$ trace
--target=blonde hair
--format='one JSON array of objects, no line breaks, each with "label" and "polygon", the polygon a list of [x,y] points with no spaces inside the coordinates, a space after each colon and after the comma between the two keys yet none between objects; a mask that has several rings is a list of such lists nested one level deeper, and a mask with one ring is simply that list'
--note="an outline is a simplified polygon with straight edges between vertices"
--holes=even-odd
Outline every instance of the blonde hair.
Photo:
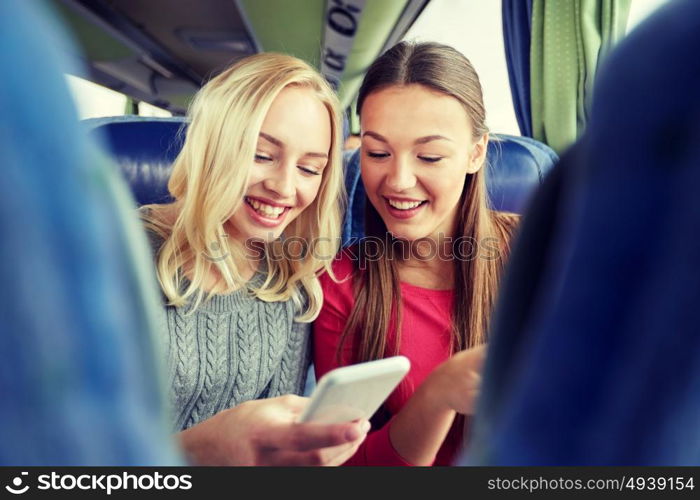
[{"label": "blonde hair", "polygon": [[[284,88],[292,86],[312,89],[328,111],[331,125],[331,145],[328,160],[317,196],[311,205],[286,227],[283,235],[304,241],[307,251],[298,259],[279,258],[281,241],[265,243],[265,254],[268,273],[265,282],[251,291],[260,299],[267,302],[294,300],[299,309],[307,303],[298,320],[308,322],[317,316],[323,299],[317,273],[328,269],[340,243],[340,220],[343,200],[341,150],[342,131],[337,97],[322,76],[306,63],[292,56],[272,53],[262,53],[243,59],[208,82],[195,97],[188,112],[190,120],[182,150],[176,159],[168,186],[178,208],[177,218],[170,222],[165,215],[168,205],[152,205],[142,212],[146,227],[165,239],[157,255],[157,275],[162,289],[172,306],[182,306],[194,298],[191,312],[211,296],[230,293],[246,284],[235,262],[245,258],[243,246],[238,242],[227,242],[223,225],[242,204],[262,124],[273,101]],[[204,279],[218,270],[217,282],[205,293],[203,289]],[[207,253],[214,248],[227,249],[225,256],[212,259]],[[183,281],[185,268],[191,273],[191,282]]]}]

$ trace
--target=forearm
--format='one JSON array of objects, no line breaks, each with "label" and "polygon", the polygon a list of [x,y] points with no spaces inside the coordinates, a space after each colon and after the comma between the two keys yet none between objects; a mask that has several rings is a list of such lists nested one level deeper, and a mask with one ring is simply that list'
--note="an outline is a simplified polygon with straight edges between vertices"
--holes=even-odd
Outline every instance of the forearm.
[{"label": "forearm", "polygon": [[450,429],[456,415],[455,411],[436,402],[431,396],[429,388],[424,384],[412,396],[397,415],[393,418],[389,432],[391,443],[394,448],[406,461],[416,465],[431,465],[435,457]]},{"label": "forearm", "polygon": [[212,420],[222,417],[218,414],[175,435],[190,464],[195,465],[229,465],[229,458],[221,447],[221,443],[225,441],[220,435],[217,439],[218,432],[216,423]]},{"label": "forearm", "polygon": [[263,461],[268,458],[264,452],[286,448],[282,440],[284,436],[280,437],[276,447],[265,444],[265,439],[261,435],[269,437],[275,429],[293,433],[294,413],[289,412],[290,396],[278,398],[255,400],[241,403],[235,407],[224,410],[176,435],[188,460],[192,465],[209,466],[238,466],[269,465]]}]

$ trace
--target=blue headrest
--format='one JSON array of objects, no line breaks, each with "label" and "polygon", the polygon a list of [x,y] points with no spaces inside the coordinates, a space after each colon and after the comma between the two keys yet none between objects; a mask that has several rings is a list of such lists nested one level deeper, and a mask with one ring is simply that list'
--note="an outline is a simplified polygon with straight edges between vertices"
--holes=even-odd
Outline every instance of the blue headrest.
[{"label": "blue headrest", "polygon": [[[90,134],[94,134],[117,164],[131,188],[138,205],[157,203],[168,203],[173,200],[167,189],[167,183],[170,176],[172,164],[183,145],[186,128],[186,121],[185,117],[161,118],[131,116],[124,116],[88,119],[83,121]],[[349,134],[349,123],[346,117],[343,122],[344,139]]]},{"label": "blue headrest", "polygon": [[[499,211],[522,213],[532,192],[542,181],[545,175],[557,161],[558,157],[554,151],[544,144],[531,138],[492,133],[488,147],[486,160],[487,166],[486,179],[489,197],[492,208]],[[345,185],[348,195],[348,211],[343,226],[343,243],[364,236],[364,217],[365,195],[364,188],[360,179],[360,151],[356,150],[345,153]]]},{"label": "blue headrest", "polygon": [[[186,122],[184,118],[151,118],[131,116],[84,120],[85,125],[102,140],[105,147],[117,163],[130,186],[139,204],[164,203],[172,201],[167,189],[172,163],[182,147]],[[487,184],[492,207],[497,210],[522,213],[529,196],[558,158],[554,151],[544,144],[530,138],[496,134],[492,134],[487,153]],[[350,238],[364,236],[364,216],[365,194],[360,178],[360,159],[359,150],[345,152],[345,185],[348,195],[348,209],[343,228],[343,241],[348,242]]]},{"label": "blue headrest", "polygon": [[493,209],[521,214],[524,210],[531,194],[542,181],[545,175],[558,160],[557,154],[548,146],[534,139],[524,137],[501,134],[491,134],[491,139],[488,146],[486,180],[490,202]]},{"label": "blue headrest", "polygon": [[83,122],[103,145],[106,151],[111,154],[131,188],[138,204],[167,203],[172,201],[167,188],[173,162],[182,147],[184,136],[185,119],[181,117],[167,118],[156,118],[132,116],[123,116],[84,120]]}]

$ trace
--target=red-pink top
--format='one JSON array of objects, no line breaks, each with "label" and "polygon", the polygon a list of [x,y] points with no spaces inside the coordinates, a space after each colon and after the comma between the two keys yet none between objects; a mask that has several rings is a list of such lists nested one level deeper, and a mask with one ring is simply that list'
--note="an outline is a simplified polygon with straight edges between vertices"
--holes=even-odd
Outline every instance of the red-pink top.
[{"label": "red-pink top", "polygon": [[[428,289],[401,282],[402,316],[401,341],[399,353],[409,358],[411,365],[410,371],[400,385],[389,397],[383,407],[388,417],[396,415],[417,388],[435,367],[450,357],[450,334],[453,291]],[[342,252],[333,264],[334,275],[342,281],[336,284],[326,273],[320,279],[324,294],[324,305],[314,325],[314,361],[317,379],[333,368],[354,363],[352,342],[345,342],[341,357],[342,363],[336,362],[336,351],[344,328],[350,315],[354,302],[352,274],[356,264],[352,255],[357,253],[354,247]],[[372,430],[357,452],[345,465],[386,465],[391,466],[412,465],[403,459],[393,447],[389,437],[390,420],[380,428]],[[454,424],[434,461],[434,465],[448,465],[452,463],[462,441],[462,428]],[[394,352],[394,335],[388,337],[388,352]]]}]

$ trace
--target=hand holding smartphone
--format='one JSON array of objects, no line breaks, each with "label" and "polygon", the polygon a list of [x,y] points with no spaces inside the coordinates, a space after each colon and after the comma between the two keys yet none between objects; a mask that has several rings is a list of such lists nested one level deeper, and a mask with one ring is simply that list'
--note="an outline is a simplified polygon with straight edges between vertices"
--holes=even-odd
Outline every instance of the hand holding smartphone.
[{"label": "hand holding smartphone", "polygon": [[367,419],[371,417],[409,371],[410,363],[405,356],[396,356],[379,360],[338,368],[327,373],[319,381],[311,396],[311,401],[300,416],[300,422],[314,422],[330,424],[347,422],[358,419]]}]

